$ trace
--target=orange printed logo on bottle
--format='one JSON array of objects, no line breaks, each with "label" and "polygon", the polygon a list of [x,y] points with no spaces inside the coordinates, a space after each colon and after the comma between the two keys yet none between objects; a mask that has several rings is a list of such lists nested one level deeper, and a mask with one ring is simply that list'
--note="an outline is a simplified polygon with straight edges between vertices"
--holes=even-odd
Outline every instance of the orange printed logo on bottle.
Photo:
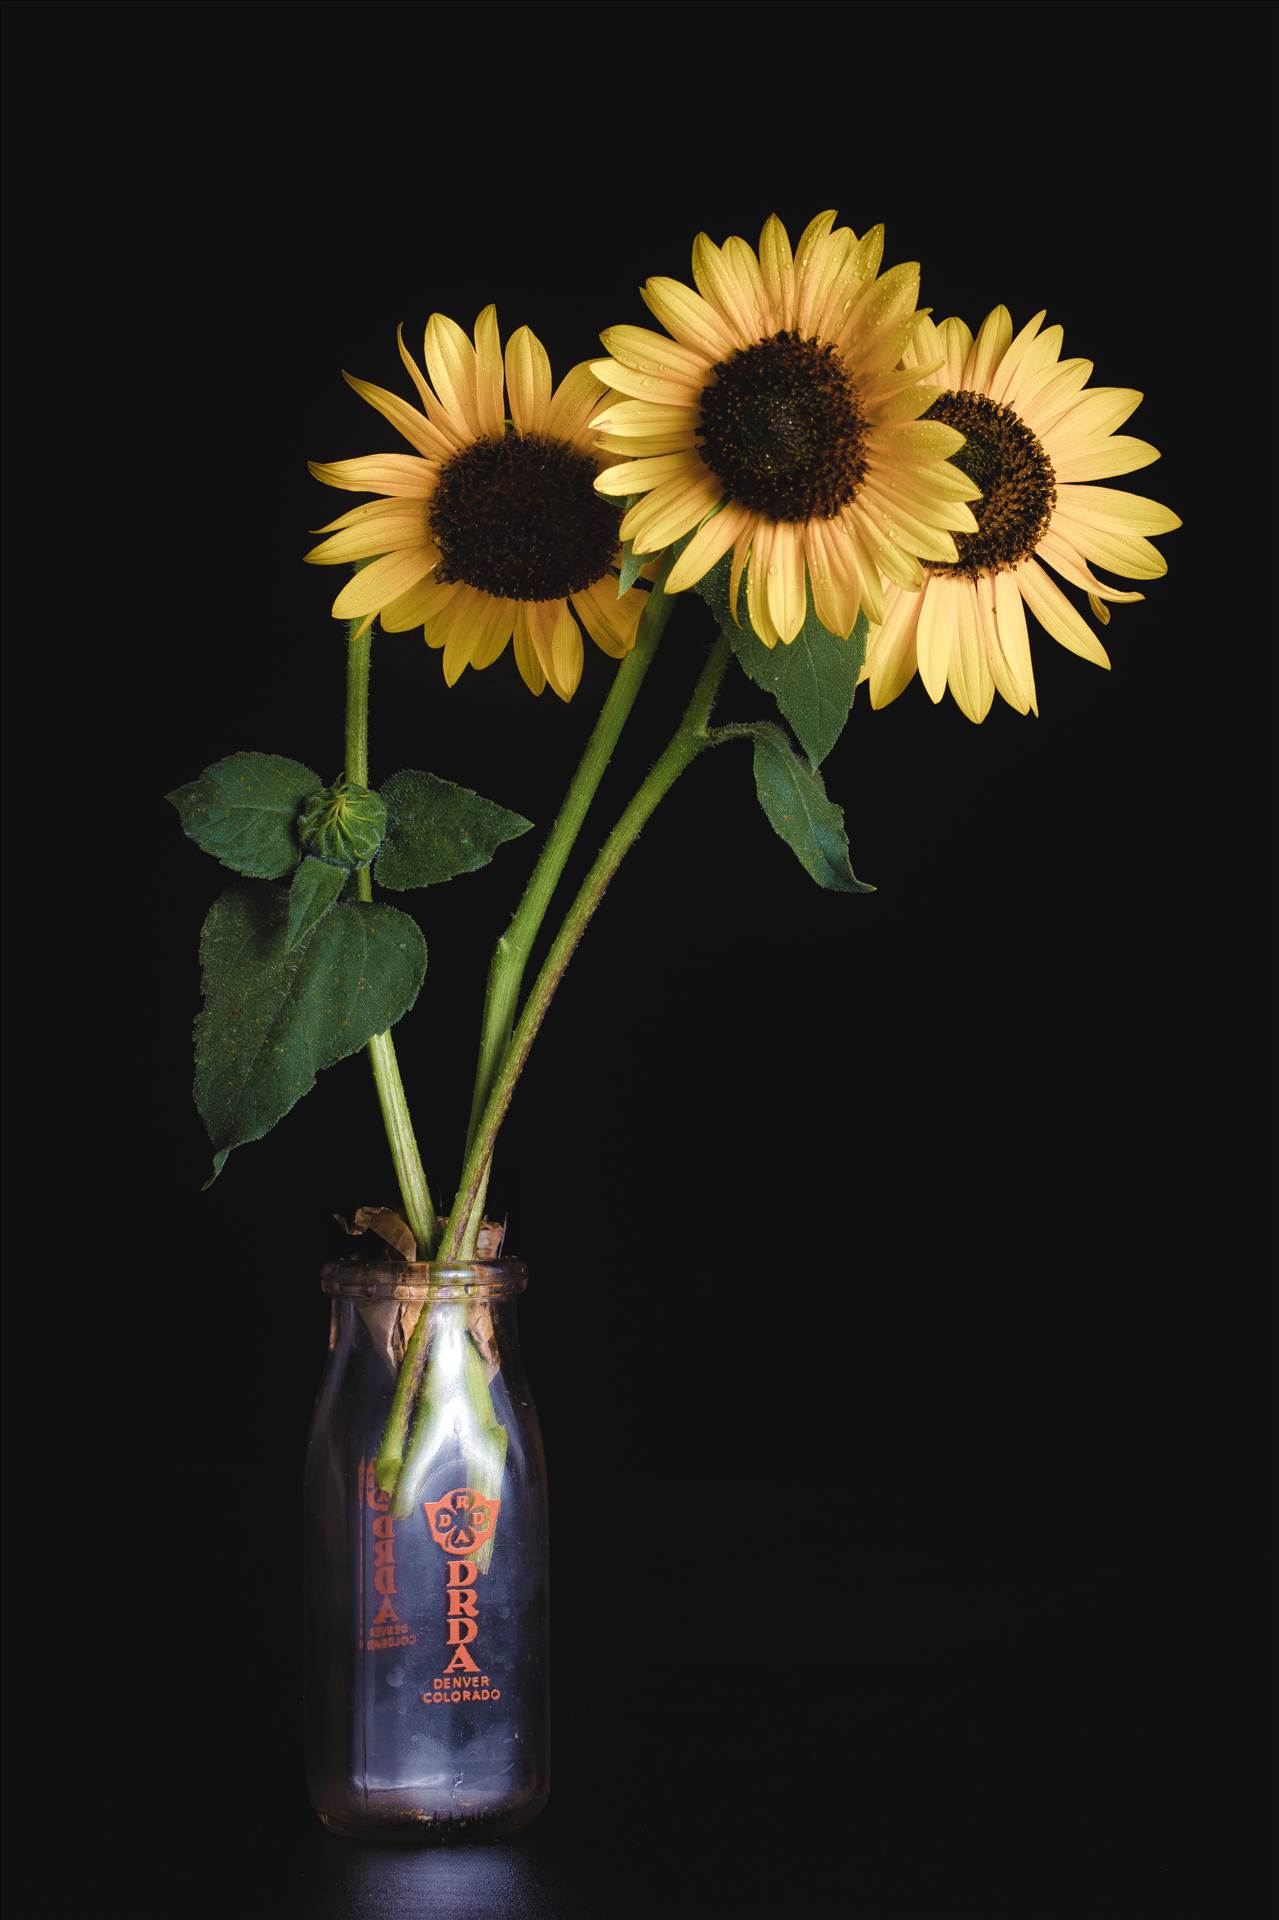
[{"label": "orange printed logo on bottle", "polygon": [[445,1565],[445,1610],[446,1644],[455,1649],[445,1669],[421,1697],[426,1705],[500,1700],[501,1692],[480,1669],[471,1649],[478,1638],[480,1623],[476,1584],[479,1570],[475,1556],[493,1537],[501,1501],[466,1487],[452,1490],[437,1501],[423,1503],[430,1535],[450,1558]]},{"label": "orange printed logo on bottle", "polygon": [[395,1522],[389,1512],[390,1498],[377,1484],[374,1461],[361,1465],[361,1477],[367,1505],[372,1511],[371,1570],[373,1591],[379,1598],[379,1608],[369,1625],[365,1646],[367,1651],[412,1647],[416,1644],[416,1635],[411,1632],[396,1610],[395,1599],[397,1588],[395,1549]]}]

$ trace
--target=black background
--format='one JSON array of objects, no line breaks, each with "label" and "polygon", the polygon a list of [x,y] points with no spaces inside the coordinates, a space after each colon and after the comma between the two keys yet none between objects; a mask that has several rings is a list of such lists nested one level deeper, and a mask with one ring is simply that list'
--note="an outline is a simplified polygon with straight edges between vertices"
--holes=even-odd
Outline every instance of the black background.
[{"label": "black background", "polygon": [[[771,1912],[1104,1916],[1266,1912],[1237,1882],[1257,1827],[1253,1727],[1264,1313],[1260,765],[1273,637],[1258,456],[1270,350],[1261,300],[1256,12],[1240,7],[210,7],[12,7],[10,567],[14,745],[46,749],[59,773],[57,830],[9,802],[10,951],[33,962],[17,1021],[22,1093],[7,1212],[36,1231],[18,1369],[46,1398],[23,1419],[15,1531],[40,1707],[22,1761],[33,1811],[98,1839],[51,1856],[149,1911],[362,1916]],[[533,1277],[521,1319],[553,1475],[556,1786],[551,1810],[520,1846],[432,1858],[378,1853],[323,1836],[306,1805],[299,1753],[299,1471],[326,1332],[317,1268],[341,1246],[331,1215],[394,1199],[366,1066],[352,1058],[203,1195],[208,1152],[189,1095],[198,925],[226,877],[186,841],[160,795],[236,748],[286,753],[335,775],[342,753],[343,630],[327,613],[341,575],[301,565],[309,530],[342,509],[303,464],[390,447],[395,436],[340,382],[340,367],[400,389],[393,328],[497,303],[503,333],[531,323],[561,375],[615,321],[646,321],[635,288],[651,272],[686,278],[694,232],[756,234],[775,209],[793,234],[828,203],[857,228],[887,222],[886,263],[918,257],[934,315],[1047,309],[1101,382],[1146,392],[1130,429],[1164,450],[1158,466],[1118,482],[1180,511],[1167,577],[1112,619],[1108,676],[1034,633],[1040,720],[997,706],[981,729],[913,687],[880,715],[861,697],[827,769],[869,897],[819,893],[758,812],[744,751],[708,755],[664,803],[595,920],[547,1023],[504,1131],[492,1197]],[[572,705],[528,696],[509,656],[448,692],[435,657],[409,634],[375,643],[372,771],[424,765],[548,824],[614,669],[594,648]],[[412,897],[432,955],[423,997],[397,1041],[436,1193],[455,1180],[487,956],[532,859],[532,836],[441,894]],[[572,873],[675,725],[711,631],[692,595],[671,626]],[[49,1853],[24,1824],[9,1852],[29,1911],[50,1911]],[[47,903],[69,881],[93,894],[101,919],[86,936]],[[763,711],[738,675],[723,714]]]}]

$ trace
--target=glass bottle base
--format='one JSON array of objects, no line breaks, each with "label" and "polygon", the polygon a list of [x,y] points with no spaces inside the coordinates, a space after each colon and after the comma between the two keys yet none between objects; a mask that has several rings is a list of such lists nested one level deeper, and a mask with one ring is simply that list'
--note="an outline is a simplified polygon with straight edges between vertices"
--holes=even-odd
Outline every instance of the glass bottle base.
[{"label": "glass bottle base", "polygon": [[359,1807],[337,1808],[312,1804],[319,1819],[328,1831],[345,1838],[402,1846],[438,1846],[475,1844],[508,1839],[528,1828],[543,1811],[549,1796],[545,1791],[518,1805],[438,1813],[407,1805],[399,1794],[387,1793]]}]

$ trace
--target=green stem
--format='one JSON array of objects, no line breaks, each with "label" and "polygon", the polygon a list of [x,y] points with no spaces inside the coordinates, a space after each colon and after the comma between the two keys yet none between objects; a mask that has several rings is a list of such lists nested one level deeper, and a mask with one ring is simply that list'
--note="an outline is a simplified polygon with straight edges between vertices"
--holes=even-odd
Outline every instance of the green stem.
[{"label": "green stem", "polygon": [[[437,1217],[415,1137],[390,1031],[369,1040],[368,1053],[407,1222],[417,1242],[419,1259],[430,1259],[438,1238]],[[344,773],[349,782],[369,786],[368,717],[372,637],[371,628],[358,638],[359,619],[349,623]],[[371,873],[366,866],[356,874],[357,897],[369,903],[373,896]]]},{"label": "green stem", "polygon": [[572,847],[643,682],[672,609],[663,584],[673,559],[667,561],[649,593],[632,650],[624,657],[513,919],[495,948],[488,977],[481,1038],[466,1147],[468,1157],[496,1075],[509,1045],[519,996],[529,956]]},{"label": "green stem", "polygon": [[[637,631],[635,644],[623,660],[512,922],[495,947],[489,972],[466,1152],[469,1162],[477,1126],[483,1116],[494,1080],[510,1043],[516,1008],[530,952],[585,816],[639,692],[673,607],[663,587],[673,557],[664,564],[652,586]],[[429,1337],[427,1315],[422,1315],[405,1352],[376,1465],[378,1483],[386,1492],[394,1489],[403,1460],[409,1422],[426,1366]],[[452,1258],[472,1260],[483,1216],[491,1154],[473,1191]],[[426,1430],[425,1413],[419,1415],[418,1431]]]},{"label": "green stem", "polygon": [[457,1259],[478,1198],[482,1195],[496,1139],[527,1056],[576,945],[618,867],[655,808],[680,775],[712,741],[706,727],[730,654],[729,639],[721,633],[708,659],[677,730],[612,831],[565,918],[524,1007],[481,1114],[453,1210],[441,1246],[441,1260]]}]

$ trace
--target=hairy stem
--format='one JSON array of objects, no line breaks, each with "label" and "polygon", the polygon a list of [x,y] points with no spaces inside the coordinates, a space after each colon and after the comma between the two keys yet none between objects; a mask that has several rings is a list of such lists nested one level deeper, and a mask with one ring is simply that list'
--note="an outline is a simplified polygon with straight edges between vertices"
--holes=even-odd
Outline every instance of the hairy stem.
[{"label": "hairy stem", "polygon": [[[390,1031],[370,1038],[367,1050],[407,1222],[417,1242],[419,1259],[430,1259],[438,1240],[437,1218],[415,1136]],[[369,786],[368,717],[372,638],[371,629],[359,636],[360,619],[349,623],[344,772],[349,783]],[[357,898],[368,903],[373,897],[371,872],[366,866],[356,874]]]},{"label": "hairy stem", "polygon": [[468,1157],[496,1075],[509,1045],[522,984],[531,951],[586,814],[632,708],[670,616],[672,604],[664,592],[664,579],[671,563],[667,562],[648,596],[632,650],[624,657],[514,917],[495,947],[488,976],[481,1039],[466,1146]]},{"label": "hairy stem", "polygon": [[708,659],[677,730],[612,831],[565,918],[519,1018],[480,1115],[460,1187],[441,1246],[441,1259],[456,1259],[469,1229],[476,1203],[484,1191],[495,1143],[520,1073],[563,974],[589,920],[621,862],[664,795],[703,749],[713,743],[706,727],[730,654],[728,637],[721,633]]}]

